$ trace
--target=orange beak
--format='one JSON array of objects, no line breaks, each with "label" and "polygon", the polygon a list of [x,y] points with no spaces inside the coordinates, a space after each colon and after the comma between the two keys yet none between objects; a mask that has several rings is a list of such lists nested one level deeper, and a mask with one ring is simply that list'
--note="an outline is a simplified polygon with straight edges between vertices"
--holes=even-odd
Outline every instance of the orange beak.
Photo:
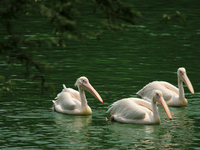
[{"label": "orange beak", "polygon": [[102,103],[103,103],[103,101],[100,95],[99,94],[92,86],[89,82],[85,83],[84,86],[85,86],[87,91],[89,92],[95,97]]},{"label": "orange beak", "polygon": [[184,82],[187,86],[191,93],[194,95],[194,90],[192,85],[189,79],[186,74],[185,72],[182,76]]},{"label": "orange beak", "polygon": [[163,97],[161,97],[163,96],[159,97],[159,100],[165,111],[167,115],[170,119],[171,120],[172,120],[172,116],[168,106]]}]

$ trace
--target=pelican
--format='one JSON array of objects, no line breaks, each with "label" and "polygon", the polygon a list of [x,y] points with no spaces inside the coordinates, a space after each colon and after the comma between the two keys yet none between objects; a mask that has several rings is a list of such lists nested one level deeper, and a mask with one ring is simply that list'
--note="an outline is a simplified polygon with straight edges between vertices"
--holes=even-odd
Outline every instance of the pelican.
[{"label": "pelican", "polygon": [[67,87],[63,84],[64,89],[59,93],[55,99],[57,99],[55,102],[53,99],[54,106],[54,110],[58,112],[66,114],[79,115],[88,115],[92,114],[92,111],[90,107],[88,106],[86,98],[85,93],[84,91],[86,90],[89,92],[101,102],[103,103],[103,101],[101,97],[98,93],[92,86],[89,82],[89,80],[85,77],[79,77],[74,85],[78,87],[79,92],[71,88],[65,88]]},{"label": "pelican", "polygon": [[169,107],[170,106],[183,106],[187,105],[187,100],[185,97],[184,93],[183,82],[185,83],[192,94],[194,95],[194,90],[192,85],[188,77],[187,77],[185,68],[179,68],[177,72],[178,80],[178,88],[167,82],[163,81],[154,81],[150,83],[145,86],[140,90],[136,93],[138,94],[144,99],[148,100],[151,96],[153,90],[157,89],[163,92],[163,96],[165,100]]},{"label": "pelican", "polygon": [[151,102],[146,101],[142,99],[136,98],[127,98],[120,100],[117,101],[110,105],[110,107],[107,112],[111,114],[111,120],[115,120],[119,122],[125,123],[142,124],[158,124],[160,123],[160,119],[157,106],[157,102],[160,102],[162,105],[166,113],[170,119],[171,121],[172,117],[171,113],[170,111],[164,99],[163,100],[162,92],[158,90],[154,90],[153,93],[151,100]]}]

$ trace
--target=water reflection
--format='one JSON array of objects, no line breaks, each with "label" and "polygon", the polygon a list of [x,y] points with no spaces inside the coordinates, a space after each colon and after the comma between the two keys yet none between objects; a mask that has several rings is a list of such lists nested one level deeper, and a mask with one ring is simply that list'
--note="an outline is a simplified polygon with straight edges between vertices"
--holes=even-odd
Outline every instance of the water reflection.
[{"label": "water reflection", "polygon": [[72,129],[75,132],[81,129],[85,128],[91,124],[91,120],[92,116],[91,115],[85,116],[80,116],[66,115],[55,112],[54,111],[55,123],[57,124],[57,128],[63,130],[67,131]]},{"label": "water reflection", "polygon": [[[54,143],[55,145],[58,141],[62,146],[64,143],[64,146],[70,148],[70,147],[83,148],[86,146],[89,141],[88,139],[88,141],[85,139],[87,134],[88,134],[87,128],[91,123],[91,117],[93,116],[76,116],[60,114],[56,112],[54,112],[54,120],[56,124],[55,127],[56,128],[55,131],[53,131],[55,135],[57,138]],[[52,143],[51,146],[53,146]]]},{"label": "water reflection", "polygon": [[186,113],[184,113],[188,111],[186,107],[180,108],[181,109],[177,108],[170,107],[173,117],[173,121],[169,120],[165,114],[164,110],[160,111],[162,109],[159,109],[161,118],[161,124],[159,125],[144,125],[124,124],[116,122],[108,122],[108,124],[104,129],[104,134],[102,135],[104,140],[108,144],[104,144],[108,147],[109,144],[112,144],[111,148],[117,148],[125,146],[132,149],[139,148],[168,148],[179,147],[179,148],[183,147],[183,142],[186,143],[193,143],[194,135],[194,130],[195,126],[194,126],[192,121],[188,118]]},{"label": "water reflection", "polygon": [[195,127],[192,120],[187,116],[187,107],[170,107],[173,117],[172,121],[169,120],[165,114],[164,110],[159,108],[161,119],[161,125],[144,125],[122,124],[122,123],[106,121],[100,118],[92,118],[92,116],[72,116],[54,113],[54,118],[56,130],[55,133],[57,138],[56,143],[60,142],[67,147],[86,148],[90,149],[91,148],[127,148],[131,149],[140,148],[156,149],[163,148],[184,148],[183,143],[185,143],[184,145],[193,143],[195,138],[194,135],[195,135],[194,130]]}]

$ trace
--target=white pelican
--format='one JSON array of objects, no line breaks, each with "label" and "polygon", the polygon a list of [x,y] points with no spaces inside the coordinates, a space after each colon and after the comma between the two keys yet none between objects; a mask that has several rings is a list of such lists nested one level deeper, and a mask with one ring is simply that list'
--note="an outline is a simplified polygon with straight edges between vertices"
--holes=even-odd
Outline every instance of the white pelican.
[{"label": "white pelican", "polygon": [[115,120],[119,122],[125,123],[142,124],[158,124],[160,123],[160,119],[156,102],[160,102],[162,105],[166,113],[170,119],[171,121],[172,117],[171,113],[170,111],[164,99],[163,100],[162,92],[158,90],[154,90],[153,93],[151,100],[151,102],[146,101],[142,99],[136,98],[127,98],[114,102],[110,107],[107,112],[111,114],[111,120]]},{"label": "white pelican", "polygon": [[177,72],[178,80],[178,88],[167,82],[163,81],[155,81],[148,84],[136,93],[139,94],[143,99],[147,99],[148,100],[151,96],[153,90],[157,89],[163,92],[163,96],[165,100],[169,107],[170,106],[183,106],[187,105],[187,101],[184,94],[183,82],[185,83],[192,94],[194,95],[194,90],[192,85],[188,77],[187,77],[185,68],[179,68]]},{"label": "white pelican", "polygon": [[101,97],[98,93],[92,86],[89,82],[89,80],[85,77],[79,77],[74,85],[78,87],[79,92],[71,88],[66,88],[64,84],[63,85],[64,89],[59,93],[55,99],[57,99],[55,102],[53,99],[54,106],[54,110],[61,113],[79,115],[88,115],[92,114],[92,110],[91,109],[87,104],[87,102],[84,90],[86,90],[89,92],[101,102],[103,103],[103,101]]}]

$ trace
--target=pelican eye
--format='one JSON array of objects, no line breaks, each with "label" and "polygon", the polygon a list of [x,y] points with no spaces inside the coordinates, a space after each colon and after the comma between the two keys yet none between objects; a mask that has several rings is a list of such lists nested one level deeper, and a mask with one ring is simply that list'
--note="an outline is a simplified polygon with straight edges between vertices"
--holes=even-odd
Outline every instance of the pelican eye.
[{"label": "pelican eye", "polygon": [[82,82],[83,84],[87,83],[86,80],[83,79]]}]

